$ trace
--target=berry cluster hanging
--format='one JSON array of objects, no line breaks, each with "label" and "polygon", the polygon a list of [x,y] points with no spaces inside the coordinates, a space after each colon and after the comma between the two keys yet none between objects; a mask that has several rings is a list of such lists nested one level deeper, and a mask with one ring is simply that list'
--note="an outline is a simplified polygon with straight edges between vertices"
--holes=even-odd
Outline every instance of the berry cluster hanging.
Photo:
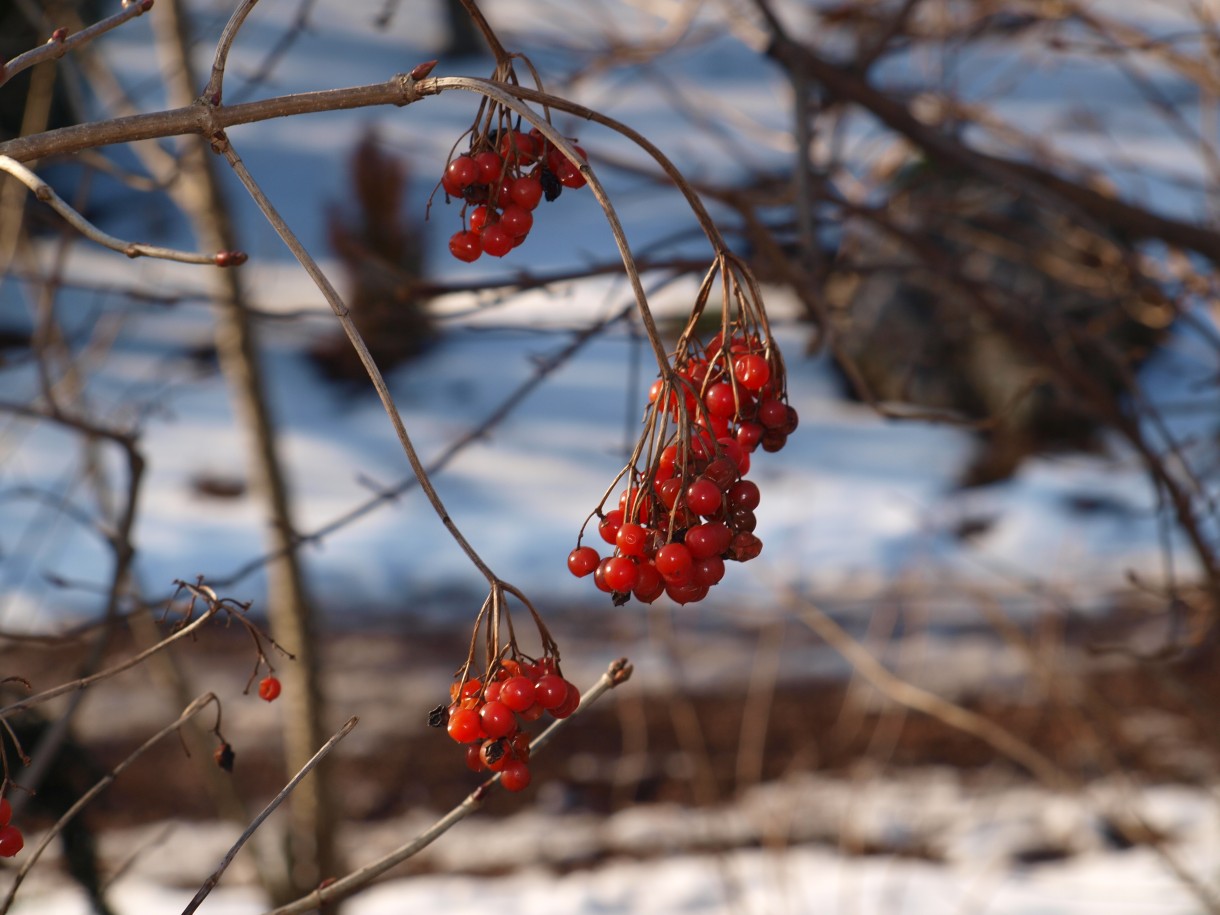
[{"label": "berry cluster hanging", "polygon": [[[565,188],[581,188],[587,183],[580,166],[554,144],[536,127],[524,132],[520,116],[485,98],[467,135],[472,139],[468,150],[455,156],[452,152],[439,183],[448,200],[460,200],[462,228],[449,239],[449,252],[460,261],[473,262],[484,254],[501,258],[523,243],[534,225],[534,212],[542,201],[554,202]],[[510,60],[496,70],[493,81],[517,83]],[[571,150],[582,162],[588,160],[585,150],[571,141]]]},{"label": "berry cluster hanging", "polygon": [[[756,281],[738,258],[722,252],[702,283],[690,318],[678,342],[671,367],[651,386],[643,433],[628,463],[608,492],[625,480],[616,508],[605,511],[605,499],[589,518],[598,517],[598,534],[612,550],[605,558],[594,547],[578,545],[568,556],[568,569],[579,578],[592,575],[595,585],[620,605],[632,597],[649,604],[665,593],[678,604],[701,601],[725,575],[725,561],[747,562],[761,554],[762,542],[755,534],[759,487],[746,477],[756,448],[772,453],[781,449],[798,424],[797,412],[787,402],[785,365],[771,334]],[[715,286],[722,289],[720,329],[705,345],[696,330]]]},{"label": "berry cluster hanging", "polygon": [[[466,764],[472,771],[498,773],[501,785],[511,791],[521,791],[530,784],[530,737],[522,726],[548,715],[557,720],[573,714],[582,699],[579,689],[562,675],[558,648],[532,604],[513,588],[513,592],[528,608],[538,630],[543,649],[541,657],[528,657],[519,648],[503,592],[504,585],[496,584],[483,606],[475,625],[475,633],[465,664],[459,669],[450,688],[449,702],[434,708],[427,722],[434,727],[445,727],[451,739],[466,746]],[[484,654],[481,672],[477,660],[481,628]],[[501,644],[502,633],[507,633],[507,644]]]}]

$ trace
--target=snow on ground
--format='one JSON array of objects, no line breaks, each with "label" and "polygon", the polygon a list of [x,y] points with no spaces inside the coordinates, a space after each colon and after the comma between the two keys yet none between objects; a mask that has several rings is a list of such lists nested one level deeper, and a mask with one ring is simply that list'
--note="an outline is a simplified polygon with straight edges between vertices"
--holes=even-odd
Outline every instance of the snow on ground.
[{"label": "snow on ground", "polygon": [[[500,820],[467,819],[421,855],[422,865],[442,872],[392,878],[349,902],[353,915],[423,912],[469,915],[502,908],[552,915],[660,915],[732,912],[807,915],[939,915],[949,912],[1001,915],[1090,915],[1096,913],[1187,915],[1202,910],[1188,890],[1147,846],[1119,851],[1108,837],[1105,815],[1130,814],[1125,786],[1099,785],[1087,795],[1058,796],[1030,788],[964,785],[954,772],[932,770],[895,780],[871,778],[856,784],[807,776],[758,787],[729,809],[702,812],[667,806],[635,808],[606,818],[528,811]],[[179,824],[109,834],[102,850],[143,851],[111,890],[115,910],[136,915],[180,911],[237,834],[234,829]],[[1143,819],[1170,835],[1165,851],[1195,876],[1207,879],[1220,848],[1220,827],[1198,789],[1163,787],[1141,793]],[[430,822],[431,813],[422,812],[406,820],[380,823],[345,836],[346,852],[356,864],[387,853]],[[250,915],[265,911],[265,902],[252,886],[246,850],[199,911],[219,915]],[[79,893],[34,875],[16,911],[64,915],[88,915]]]}]

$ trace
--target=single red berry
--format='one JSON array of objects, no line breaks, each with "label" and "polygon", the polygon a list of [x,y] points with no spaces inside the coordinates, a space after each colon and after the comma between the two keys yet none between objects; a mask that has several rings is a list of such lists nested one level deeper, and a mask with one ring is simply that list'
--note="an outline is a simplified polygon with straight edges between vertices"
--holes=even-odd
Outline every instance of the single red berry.
[{"label": "single red berry", "polygon": [[568,556],[567,565],[572,574],[578,577],[585,577],[595,571],[600,561],[600,557],[596,550],[588,546],[584,546],[573,549]]},{"label": "single red berry", "polygon": [[483,693],[483,700],[489,703],[500,699],[503,685],[503,680],[495,680],[488,683]]},{"label": "single red berry", "polygon": [[749,353],[736,357],[733,361],[733,371],[734,377],[746,390],[757,391],[764,387],[770,379],[771,373],[770,366],[765,357],[756,353]]},{"label": "single red berry", "polygon": [[751,532],[740,531],[732,537],[728,552],[731,559],[742,562],[748,561],[758,556],[761,552],[763,546],[761,540]]},{"label": "single red berry", "polygon": [[624,516],[622,510],[613,510],[606,513],[600,521],[598,526],[599,534],[605,542],[616,546],[618,532],[622,525]]},{"label": "single red berry", "polygon": [[486,768],[481,756],[481,745],[472,743],[468,745],[465,751],[465,762],[468,769],[475,772],[481,772]]},{"label": "single red berry", "polygon": [[760,504],[761,494],[758,486],[752,481],[743,479],[734,483],[727,492],[727,498],[730,505],[733,509],[747,509],[752,511]]},{"label": "single red berry", "polygon": [[479,711],[480,718],[483,730],[486,736],[494,739],[510,735],[518,729],[517,720],[511,709],[500,700],[486,702]]},{"label": "single red berry", "polygon": [[500,782],[506,790],[517,792],[525,789],[530,784],[531,774],[527,764],[519,760],[511,760],[502,768]]},{"label": "single red berry", "polygon": [[707,587],[715,586],[725,575],[725,562],[718,556],[711,556],[696,560],[693,566],[693,573],[692,578],[695,584]]},{"label": "single red berry", "polygon": [[535,137],[521,131],[513,131],[503,133],[499,148],[500,155],[505,159],[511,161],[515,160],[527,164],[536,160],[539,149],[539,144]]},{"label": "single red berry", "polygon": [[666,590],[667,595],[678,604],[686,604],[701,601],[708,594],[708,587],[697,583],[693,581],[683,584],[667,583]]},{"label": "single red berry", "polygon": [[442,187],[450,197],[461,197],[465,189],[478,179],[478,167],[470,157],[463,155],[452,160],[447,167],[442,178]]},{"label": "single red berry", "polygon": [[672,510],[678,502],[683,490],[683,485],[681,480],[677,478],[671,478],[659,483],[656,487],[658,497],[666,509]]},{"label": "single red berry", "polygon": [[610,557],[601,561],[594,572],[593,577],[595,585],[598,589],[606,593],[610,593],[614,590],[607,581],[605,576],[606,570],[610,561]]},{"label": "single red berry", "polygon": [[483,248],[479,233],[475,231],[463,231],[456,232],[449,240],[449,250],[454,257],[465,262],[472,262],[478,259],[483,252]]},{"label": "single red berry", "polygon": [[[703,471],[703,478],[713,483],[722,492],[726,492],[740,476],[740,470],[736,459],[726,449],[726,453],[710,461]],[[724,448],[724,441],[732,444],[735,455],[739,456],[743,453],[738,445],[730,439],[724,439],[721,443]]]},{"label": "single red berry", "polygon": [[17,827],[9,825],[0,828],[0,857],[13,857],[24,848],[24,839],[22,833]]},{"label": "single red berry", "polygon": [[723,554],[729,547],[733,534],[723,522],[709,522],[688,528],[684,542],[694,560]]},{"label": "single red berry", "polygon": [[671,543],[663,546],[657,551],[655,561],[656,569],[667,580],[677,577],[689,572],[692,566],[693,558],[688,547],[681,543]]},{"label": "single red berry", "polygon": [[739,424],[735,434],[735,439],[742,448],[748,453],[753,451],[758,445],[764,432],[763,426],[756,422],[748,421]]},{"label": "single red berry", "polygon": [[511,184],[509,191],[513,203],[527,210],[533,210],[539,205],[543,192],[541,181],[537,177],[527,176],[516,178]]},{"label": "single red berry", "polygon": [[731,384],[724,382],[718,382],[709,386],[704,396],[704,402],[708,410],[712,415],[730,418],[737,414],[738,410],[737,399]]},{"label": "single red berry", "polygon": [[493,184],[500,180],[503,169],[503,161],[498,154],[489,150],[478,153],[473,159],[478,167],[478,182],[484,184]]},{"label": "single red berry", "polygon": [[664,579],[657,569],[653,561],[645,561],[638,566],[639,572],[636,584],[632,591],[636,599],[644,603],[652,603],[664,592],[665,584]]},{"label": "single red berry", "polygon": [[533,218],[529,210],[516,204],[506,206],[501,215],[500,224],[513,238],[522,238],[528,234],[533,224]]},{"label": "single red berry", "polygon": [[719,486],[711,480],[701,477],[693,482],[687,489],[685,493],[686,505],[693,511],[705,517],[712,516],[722,508],[723,493]]},{"label": "single red berry", "polygon": [[557,719],[563,719],[569,717],[576,709],[580,703],[581,695],[579,689],[569,681],[567,682],[568,690],[564,700],[557,706],[549,710],[551,715]]},{"label": "single red berry", "polygon": [[478,233],[488,224],[489,211],[487,205],[481,205],[474,208],[470,213],[469,220],[471,232]]},{"label": "single red berry", "polygon": [[524,732],[519,732],[510,739],[510,751],[513,757],[522,762],[528,762],[530,755],[530,738],[528,734]]},{"label": "single red berry", "polygon": [[496,257],[503,257],[514,247],[513,238],[506,229],[497,223],[487,224],[479,234],[483,249],[488,255]]},{"label": "single red berry", "polygon": [[616,541],[619,551],[626,556],[643,556],[647,550],[652,538],[651,531],[642,525],[634,523],[624,523],[620,528],[616,537]]},{"label": "single red berry", "polygon": [[0,798],[0,828],[8,825],[11,820],[12,812],[11,804],[7,798]]},{"label": "single red berry", "polygon": [[624,556],[615,556],[607,561],[604,576],[606,582],[614,592],[629,592],[635,585],[638,578],[638,568],[632,560]]},{"label": "single red berry", "polygon": [[534,682],[524,676],[515,676],[504,682],[500,694],[500,702],[515,712],[523,712],[536,702],[536,691]]},{"label": "single red berry", "polygon": [[563,186],[575,189],[584,186],[587,182],[581,171],[575,165],[565,158],[560,164],[556,171],[556,175]]},{"label": "single red berry", "polygon": [[260,681],[258,688],[258,696],[268,702],[274,701],[281,694],[282,688],[281,682],[274,676],[267,676]]},{"label": "single red berry", "polygon": [[479,712],[473,709],[465,708],[457,708],[450,716],[447,726],[447,732],[452,739],[460,743],[468,743],[485,737]]},{"label": "single red berry", "polygon": [[556,674],[547,674],[539,679],[535,685],[537,703],[545,710],[551,710],[561,705],[567,697],[570,684],[562,677]]},{"label": "single red berry", "polygon": [[762,439],[762,447],[765,452],[772,453],[782,450],[789,436],[780,429],[769,429],[764,435]]},{"label": "single red berry", "polygon": [[787,406],[787,418],[785,423],[781,428],[785,434],[790,435],[798,429],[799,421],[799,416],[796,410],[792,406]]},{"label": "single red berry", "polygon": [[782,429],[788,421],[788,406],[778,400],[769,399],[760,402],[758,412],[758,422],[766,429]]},{"label": "single red berry", "polygon": [[545,711],[541,704],[536,702],[525,710],[518,713],[522,721],[529,722],[535,721],[542,717]]},{"label": "single red berry", "polygon": [[731,528],[736,532],[752,532],[756,529],[757,521],[755,514],[752,510],[734,507],[730,513],[729,522]]},{"label": "single red berry", "polygon": [[493,772],[501,771],[511,760],[509,749],[510,745],[506,739],[502,738],[484,740],[481,745],[478,745],[479,758],[481,765]]}]

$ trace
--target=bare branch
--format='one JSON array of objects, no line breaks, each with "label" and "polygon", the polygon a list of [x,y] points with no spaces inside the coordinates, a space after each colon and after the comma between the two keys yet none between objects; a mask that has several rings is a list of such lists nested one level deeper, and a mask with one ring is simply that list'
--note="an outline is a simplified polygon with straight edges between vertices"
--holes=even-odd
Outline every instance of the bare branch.
[{"label": "bare branch", "polygon": [[122,10],[78,32],[69,34],[63,29],[56,30],[46,44],[23,53],[5,63],[0,63],[0,87],[18,73],[41,62],[60,58],[74,48],[82,46],[97,37],[141,15],[152,8],[154,0],[123,0]]},{"label": "bare branch", "polygon": [[267,818],[289,795],[303,778],[323,759],[327,756],[341,740],[349,734],[359,721],[358,717],[351,717],[294,776],[276,796],[251,822],[227,853],[215,871],[209,876],[195,896],[183,911],[182,915],[189,915],[197,910],[209,893],[218,883],[224,872],[240,850]]},{"label": "bare branch", "polygon": [[132,259],[143,256],[191,264],[204,264],[224,267],[241,265],[247,258],[244,252],[224,251],[211,255],[194,252],[188,252],[157,246],[123,240],[106,233],[92,224],[66,202],[47,184],[33,172],[14,159],[0,154],[0,171],[6,172],[16,178],[32,191],[38,200],[48,205],[86,237],[106,247],[124,254]]}]

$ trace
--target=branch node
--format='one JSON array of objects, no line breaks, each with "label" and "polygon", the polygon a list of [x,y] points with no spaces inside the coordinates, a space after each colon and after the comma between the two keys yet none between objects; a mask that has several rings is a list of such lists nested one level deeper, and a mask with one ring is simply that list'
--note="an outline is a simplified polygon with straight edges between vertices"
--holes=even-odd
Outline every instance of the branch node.
[{"label": "branch node", "polygon": [[438,64],[438,60],[431,60],[417,65],[409,72],[409,80],[421,80],[427,77]]},{"label": "branch node", "polygon": [[216,253],[213,258],[214,262],[217,267],[234,267],[239,266],[247,262],[248,256],[246,252],[238,250],[231,251],[221,251]]}]

